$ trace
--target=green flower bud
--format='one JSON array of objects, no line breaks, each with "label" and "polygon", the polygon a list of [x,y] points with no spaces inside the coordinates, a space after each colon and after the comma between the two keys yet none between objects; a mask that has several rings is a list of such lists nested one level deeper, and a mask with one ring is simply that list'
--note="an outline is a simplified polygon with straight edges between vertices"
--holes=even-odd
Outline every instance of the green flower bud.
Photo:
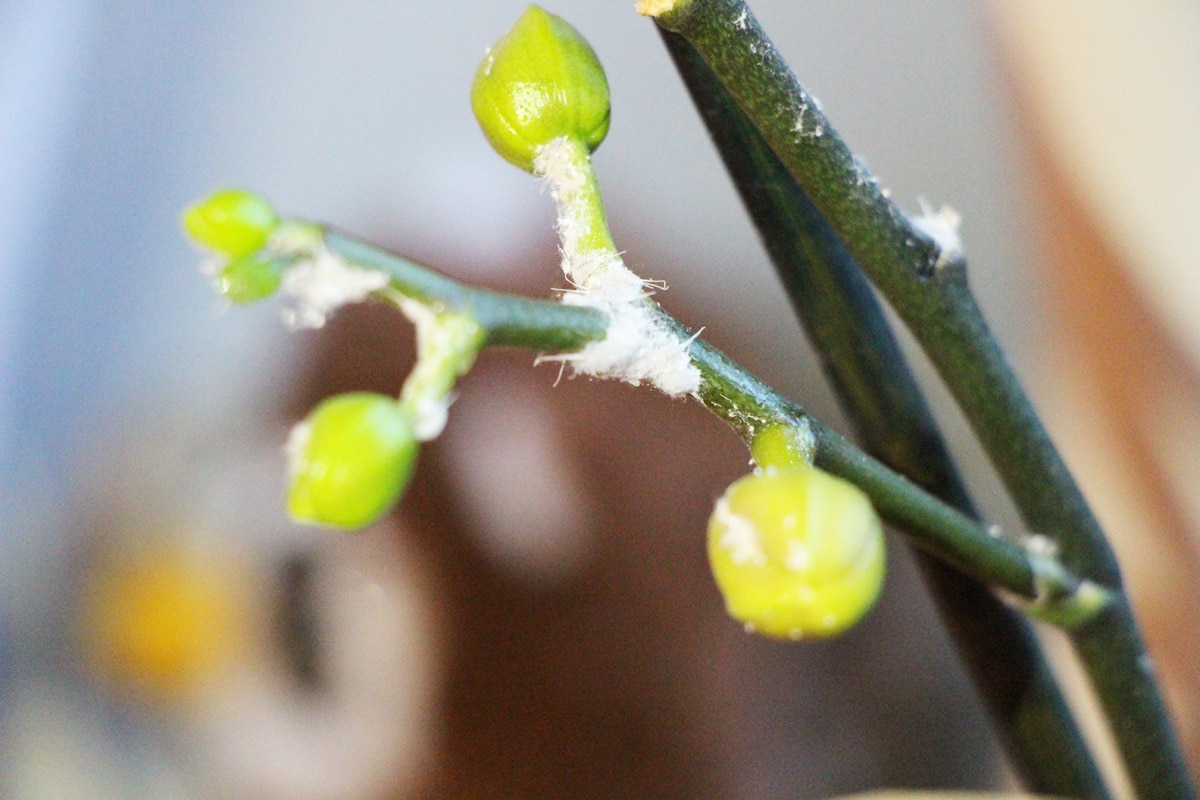
[{"label": "green flower bud", "polygon": [[269,237],[279,224],[279,219],[270,205],[258,195],[239,189],[220,190],[202,201],[188,208],[183,215],[183,225],[187,233],[200,244],[235,258],[256,251],[265,245]]},{"label": "green flower bud", "polygon": [[865,494],[848,482],[812,467],[768,468],[734,482],[718,502],[708,526],[708,551],[710,564],[731,616],[743,622],[748,629],[779,638],[824,637],[841,632],[860,619],[874,603],[882,587],[885,563],[885,547],[881,523]]},{"label": "green flower bud", "polygon": [[537,150],[558,137],[577,138],[591,151],[600,145],[608,131],[610,116],[609,90],[605,74],[595,54],[583,37],[565,21],[531,4],[508,33],[491,48],[476,73],[471,92],[472,108],[487,139],[503,158],[531,173]]},{"label": "green flower bud", "polygon": [[379,518],[397,501],[410,480],[415,464],[418,446],[412,430],[412,424],[395,399],[381,394],[359,392],[335,396],[320,403],[293,432],[289,445],[291,484],[288,499],[288,510],[296,520],[349,529],[365,527]]},{"label": "green flower bud", "polygon": [[281,283],[281,265],[273,259],[262,259],[251,254],[236,258],[223,268],[217,277],[216,284],[217,290],[235,304],[247,304],[269,297],[278,289]]}]

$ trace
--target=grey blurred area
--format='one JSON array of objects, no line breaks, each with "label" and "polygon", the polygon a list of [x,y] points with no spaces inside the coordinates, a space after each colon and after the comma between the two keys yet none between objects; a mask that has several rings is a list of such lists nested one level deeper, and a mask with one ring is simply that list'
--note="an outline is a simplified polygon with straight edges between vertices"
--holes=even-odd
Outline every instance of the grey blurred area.
[{"label": "grey blurred area", "polygon": [[[582,458],[582,482],[613,474],[612,453],[647,462],[643,487],[619,482],[547,524],[607,503],[630,503],[604,524],[627,532],[641,507],[662,527],[682,526],[651,551],[662,569],[639,567],[635,540],[593,551],[571,538],[516,542],[488,535],[472,498],[498,495],[441,485],[483,459],[448,440],[429,451],[428,490],[396,524],[428,545],[423,555],[362,556],[363,562],[400,564],[370,585],[408,600],[379,605],[379,625],[413,625],[411,660],[374,655],[344,669],[345,687],[373,687],[370,669],[408,671],[414,686],[412,737],[384,733],[379,784],[338,780],[338,762],[283,754],[234,779],[206,762],[251,763],[260,744],[247,734],[215,750],[163,729],[214,728],[218,714],[130,710],[94,685],[78,649],[76,605],[95,553],[136,546],[138,529],[197,518],[255,482],[216,491],[231,467],[274,457],[299,404],[370,378],[377,354],[355,356],[352,342],[402,330],[351,314],[331,332],[288,334],[271,306],[225,309],[195,267],[200,259],[179,235],[178,214],[187,203],[222,185],[245,185],[268,196],[284,214],[329,221],[470,280],[546,295],[558,285],[550,200],[532,179],[495,157],[475,127],[466,94],[481,53],[521,13],[523,2],[212,2],[196,4],[77,0],[0,0],[0,666],[4,749],[40,757],[0,763],[8,797],[54,796],[55,778],[83,797],[490,796],[480,767],[537,758],[544,742],[568,742],[554,718],[470,717],[462,708],[502,697],[515,668],[455,661],[554,653],[571,676],[624,667],[632,674],[559,719],[597,727],[593,748],[549,747],[553,769],[514,772],[508,792],[570,797],[572,756],[603,784],[609,757],[643,758],[692,796],[793,798],[890,785],[990,785],[1000,779],[992,738],[903,558],[898,555],[886,598],[864,627],[841,642],[784,646],[749,640],[724,617],[704,575],[700,544],[707,506],[745,462],[737,443],[685,411],[700,433],[690,449],[626,429],[617,440],[562,424],[547,463]],[[908,211],[921,199],[957,208],[978,294],[1020,369],[1034,317],[1025,291],[1007,112],[980,6],[949,2],[755,2],[761,21],[838,128]],[[564,1],[545,6],[583,31],[607,68],[614,104],[612,132],[595,157],[616,239],[634,270],[670,285],[661,302],[786,393],[840,426],[838,413],[724,172],[653,28],[629,4]],[[669,402],[624,415],[629,391],[574,382],[555,394],[550,370],[528,371],[527,361],[486,365],[477,383],[519,408],[549,404],[547,418],[593,413],[618,425],[660,425],[688,439]],[[333,539],[291,531],[231,550],[192,535],[190,546],[235,552],[256,586],[274,586],[311,556],[339,577],[362,569]],[[458,646],[465,634],[451,623],[479,604],[523,636],[495,649]],[[345,608],[341,584],[330,578],[325,636],[335,642],[379,639]],[[704,601],[667,594],[638,636],[622,638],[620,621],[638,625],[641,596],[654,604],[673,573]],[[669,796],[637,770],[590,796]],[[309,766],[311,794],[285,793],[268,773]],[[282,699],[277,714],[294,722],[296,753],[322,750],[292,707]],[[971,478],[991,519],[1010,519],[984,472]],[[229,510],[225,524],[285,530],[287,522]],[[666,492],[695,476],[669,518],[645,487]],[[978,461],[957,418],[946,413],[949,434],[970,463]],[[463,385],[463,427],[486,397]],[[338,719],[358,737],[376,730],[348,712]],[[266,732],[270,690],[249,705]],[[630,730],[624,707],[662,723]],[[504,738],[502,724],[529,721],[526,738]],[[444,509],[452,510],[446,543],[433,534]],[[581,619],[595,626],[581,639],[568,634]],[[534,624],[548,606],[559,627]],[[279,597],[308,596],[285,580]],[[279,602],[264,589],[247,606]],[[570,686],[547,695],[571,706]],[[276,502],[268,488],[249,507]]]}]

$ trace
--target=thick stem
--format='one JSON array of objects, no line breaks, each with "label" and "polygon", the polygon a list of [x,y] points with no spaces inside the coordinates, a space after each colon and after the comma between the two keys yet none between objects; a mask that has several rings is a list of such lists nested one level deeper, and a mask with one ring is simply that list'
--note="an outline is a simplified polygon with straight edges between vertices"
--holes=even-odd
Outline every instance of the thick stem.
[{"label": "thick stem", "polygon": [[[827,374],[869,452],[972,517],[976,516],[934,421],[870,287],[841,242],[700,57],[682,36],[662,29],[663,38],[760,233],[797,312],[820,355]],[[1028,622],[996,598],[987,586],[922,553],[918,553],[923,575],[1008,750],[1013,765],[1031,792],[1100,800],[1108,796],[1104,782]]]},{"label": "thick stem", "polygon": [[1114,589],[1121,585],[1111,551],[987,328],[966,282],[965,264],[960,255],[945,252],[886,197],[878,183],[853,156],[807,91],[800,85],[742,0],[693,0],[659,20],[691,41],[874,283],[902,317],[929,354],[973,425],[1018,503],[1030,528],[1060,539],[1064,559],[1083,574]]},{"label": "thick stem", "polygon": [[1114,735],[1125,757],[1130,779],[1140,798],[1185,798],[1194,796],[1195,788],[1190,782],[1181,758],[1175,763],[1163,757],[1177,747],[1172,730],[1167,726],[1154,724],[1159,715],[1164,714],[1157,691],[1152,659],[1144,650],[1131,609],[1123,596],[1119,596],[1088,624],[1069,632],[1072,642],[1102,697],[1128,698],[1126,708],[1115,713],[1109,707],[1107,716]]},{"label": "thick stem", "polygon": [[[1066,565],[1120,595],[1121,583],[1115,559],[1097,523],[989,331],[967,286],[965,264],[953,243],[935,242],[889,201],[879,186],[839,139],[813,99],[797,81],[742,0],[690,0],[661,15],[658,22],[688,38],[736,101],[926,350],[974,428],[1030,528],[1056,540]],[[1076,634],[1074,641],[1109,720],[1113,722],[1117,740],[1138,794],[1148,798],[1194,798],[1187,769],[1153,677],[1144,670],[1122,671],[1129,661],[1114,669],[1115,650],[1093,645],[1096,638],[1120,642],[1145,656],[1133,616],[1109,612],[1102,621],[1121,630],[1099,634],[1096,621]],[[1148,740],[1158,745],[1151,751],[1144,746]]]}]

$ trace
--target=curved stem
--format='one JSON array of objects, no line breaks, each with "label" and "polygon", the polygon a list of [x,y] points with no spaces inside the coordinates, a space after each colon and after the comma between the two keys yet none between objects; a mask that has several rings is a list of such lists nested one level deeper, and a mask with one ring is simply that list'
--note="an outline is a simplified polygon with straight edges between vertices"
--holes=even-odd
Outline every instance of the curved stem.
[{"label": "curved stem", "polygon": [[618,252],[610,232],[599,186],[591,161],[589,148],[578,139],[564,136],[553,140],[540,149],[534,163],[534,174],[547,180],[559,211],[557,223],[567,276],[580,284],[586,284],[589,274],[572,274],[572,268],[591,257],[599,256],[602,264],[609,257],[618,258]]}]

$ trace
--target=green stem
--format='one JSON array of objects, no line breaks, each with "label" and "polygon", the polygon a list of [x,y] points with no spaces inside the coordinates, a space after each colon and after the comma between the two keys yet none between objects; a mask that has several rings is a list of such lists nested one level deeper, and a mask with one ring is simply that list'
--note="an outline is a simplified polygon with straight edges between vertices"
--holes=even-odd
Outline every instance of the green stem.
[{"label": "green stem", "polygon": [[[832,129],[813,98],[800,85],[742,0],[688,0],[658,18],[661,25],[682,34],[699,52],[870,277],[921,343],[975,430],[1030,529],[1044,533],[1058,542],[1065,565],[1120,596],[1121,582],[1115,559],[1096,521],[993,338],[967,285],[965,263],[957,251],[941,248],[895,206]],[[1115,642],[1138,656],[1121,663],[1138,663],[1146,657],[1133,616],[1111,612],[1074,632],[1073,640],[1113,729],[1137,793],[1146,798],[1194,798],[1188,772],[1155,681],[1145,669],[1127,673],[1113,667]]]},{"label": "green stem", "polygon": [[[664,40],[761,235],[796,310],[822,358],[825,371],[869,452],[973,517],[977,516],[912,374],[870,287],[838,238],[690,44],[680,35],[660,29]],[[918,551],[921,570],[1006,746],[1011,760],[1030,792],[1101,800],[1109,797],[1102,778],[1029,624],[992,594],[987,586]]]},{"label": "green stem", "polygon": [[559,227],[564,252],[583,257],[592,253],[618,254],[610,232],[599,186],[591,161],[589,148],[576,137],[559,137],[541,150],[535,162],[535,174],[548,180],[560,212]]},{"label": "green stem", "polygon": [[[1081,584],[1052,558],[1033,556],[1021,546],[995,536],[977,522],[870,457],[740,367],[701,339],[692,341],[690,358],[703,377],[696,398],[730,425],[749,444],[757,432],[770,424],[785,424],[812,432],[817,464],[863,488],[885,520],[911,537],[917,545],[987,584],[1051,608],[1075,609]],[[574,352],[605,335],[605,313],[587,307],[562,305],[467,286],[404,258],[328,229],[324,234],[325,245],[353,266],[384,271],[391,279],[389,290],[454,311],[473,315],[486,333],[485,345],[519,347],[557,353]],[[692,340],[692,332],[651,302],[651,314],[680,341]]]},{"label": "green stem", "polygon": [[485,345],[517,347],[550,352],[574,352],[590,342],[602,340],[607,332],[608,317],[596,309],[525,297],[466,285],[414,262],[331,229],[325,229],[324,241],[331,250],[352,265],[385,273],[390,277],[392,289],[417,300],[440,303],[447,309],[470,314],[486,332]]},{"label": "green stem", "polygon": [[1148,726],[1145,709],[1160,706],[1152,660],[1143,647],[1131,608],[1123,596],[1117,595],[1088,625],[1069,632],[1074,646],[1095,684],[1111,697],[1126,698],[1131,707],[1124,713],[1106,709],[1109,724],[1126,760],[1128,772],[1139,798],[1194,798],[1195,787],[1190,781],[1181,755],[1176,761],[1167,758],[1178,746],[1169,725]]},{"label": "green stem", "polygon": [[796,79],[742,0],[692,0],[659,21],[685,36],[704,58],[877,287],[891,303],[929,353],[974,426],[1021,507],[1030,528],[1061,538],[1063,559],[1089,577],[1117,589],[1121,585],[1111,551],[1071,481],[989,331],[967,286],[965,264],[960,256],[946,259],[936,243],[915,227],[844,144],[812,98]]}]

